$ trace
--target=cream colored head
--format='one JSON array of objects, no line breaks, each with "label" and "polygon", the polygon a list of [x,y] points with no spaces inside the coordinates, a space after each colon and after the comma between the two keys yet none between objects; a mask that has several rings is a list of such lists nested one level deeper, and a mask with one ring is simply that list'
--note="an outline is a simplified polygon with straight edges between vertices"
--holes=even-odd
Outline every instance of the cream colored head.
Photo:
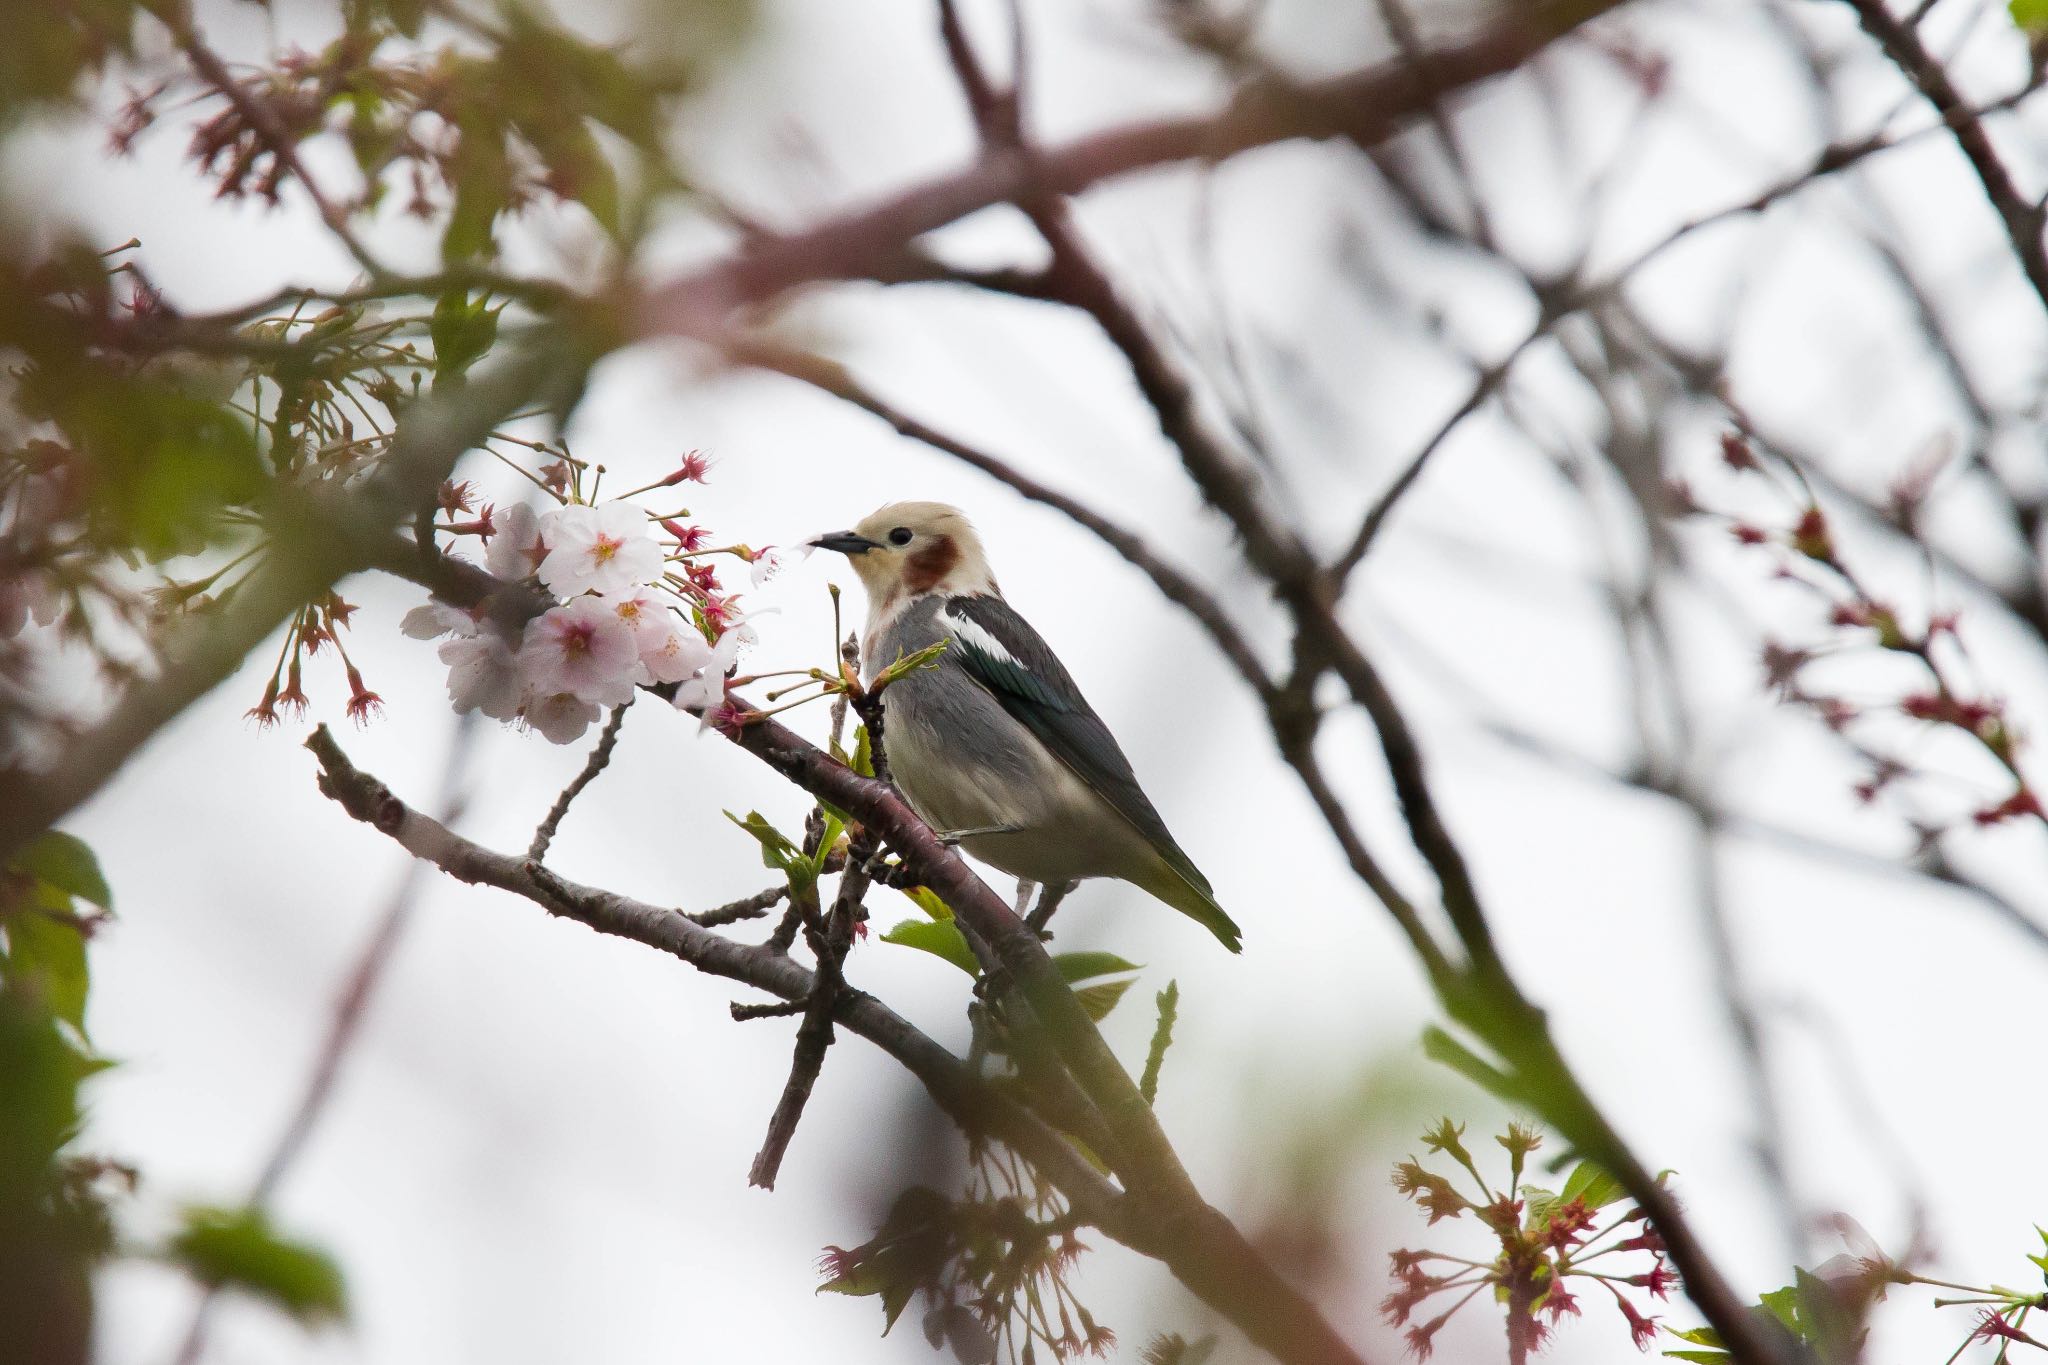
[{"label": "cream colored head", "polygon": [[999,594],[977,533],[963,513],[951,506],[934,502],[901,502],[884,505],[850,530],[817,537],[812,544],[844,553],[865,586],[876,614],[885,613],[904,601],[933,592],[949,595]]}]

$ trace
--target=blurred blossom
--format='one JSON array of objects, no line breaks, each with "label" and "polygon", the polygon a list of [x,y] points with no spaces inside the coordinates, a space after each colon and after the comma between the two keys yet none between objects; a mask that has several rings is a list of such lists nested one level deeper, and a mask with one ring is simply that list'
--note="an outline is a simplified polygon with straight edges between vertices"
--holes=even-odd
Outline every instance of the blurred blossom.
[{"label": "blurred blossom", "polygon": [[542,540],[538,516],[527,504],[515,504],[495,512],[495,532],[486,547],[486,567],[497,577],[511,581],[523,580],[536,572],[549,550]]},{"label": "blurred blossom", "polygon": [[493,630],[448,641],[439,648],[439,658],[449,666],[448,691],[457,712],[479,711],[495,719],[510,721],[517,716],[526,692],[518,670],[516,656],[503,637]]}]

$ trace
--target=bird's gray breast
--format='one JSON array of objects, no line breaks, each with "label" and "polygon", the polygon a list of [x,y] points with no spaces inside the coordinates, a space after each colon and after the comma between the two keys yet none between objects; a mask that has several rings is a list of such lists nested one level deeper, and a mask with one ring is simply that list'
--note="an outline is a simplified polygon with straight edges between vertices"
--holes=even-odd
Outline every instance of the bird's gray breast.
[{"label": "bird's gray breast", "polygon": [[[1042,828],[1071,816],[1076,804],[1090,799],[1072,774],[947,653],[941,653],[933,665],[910,670],[884,691],[885,749],[896,783],[927,822],[941,830],[981,829],[996,826]],[[868,644],[866,666],[870,678],[897,660],[952,637],[938,616],[944,599],[934,596],[913,602],[877,632]]]}]

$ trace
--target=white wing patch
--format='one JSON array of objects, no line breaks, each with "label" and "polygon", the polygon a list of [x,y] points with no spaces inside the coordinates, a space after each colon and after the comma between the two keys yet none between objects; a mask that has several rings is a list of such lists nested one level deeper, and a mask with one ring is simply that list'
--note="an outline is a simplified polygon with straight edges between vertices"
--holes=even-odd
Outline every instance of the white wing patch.
[{"label": "white wing patch", "polygon": [[970,619],[956,615],[942,608],[937,614],[938,621],[961,641],[997,661],[1015,666],[1022,667],[1008,649],[988,631]]}]

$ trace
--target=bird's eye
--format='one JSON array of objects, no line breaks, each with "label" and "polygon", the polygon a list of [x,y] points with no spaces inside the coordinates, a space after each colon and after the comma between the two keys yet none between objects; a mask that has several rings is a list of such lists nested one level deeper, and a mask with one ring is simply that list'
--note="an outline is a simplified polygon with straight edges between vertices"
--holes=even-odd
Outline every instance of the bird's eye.
[{"label": "bird's eye", "polygon": [[909,544],[914,537],[912,532],[909,528],[900,526],[891,530],[888,535],[888,539],[891,544],[899,547]]}]

